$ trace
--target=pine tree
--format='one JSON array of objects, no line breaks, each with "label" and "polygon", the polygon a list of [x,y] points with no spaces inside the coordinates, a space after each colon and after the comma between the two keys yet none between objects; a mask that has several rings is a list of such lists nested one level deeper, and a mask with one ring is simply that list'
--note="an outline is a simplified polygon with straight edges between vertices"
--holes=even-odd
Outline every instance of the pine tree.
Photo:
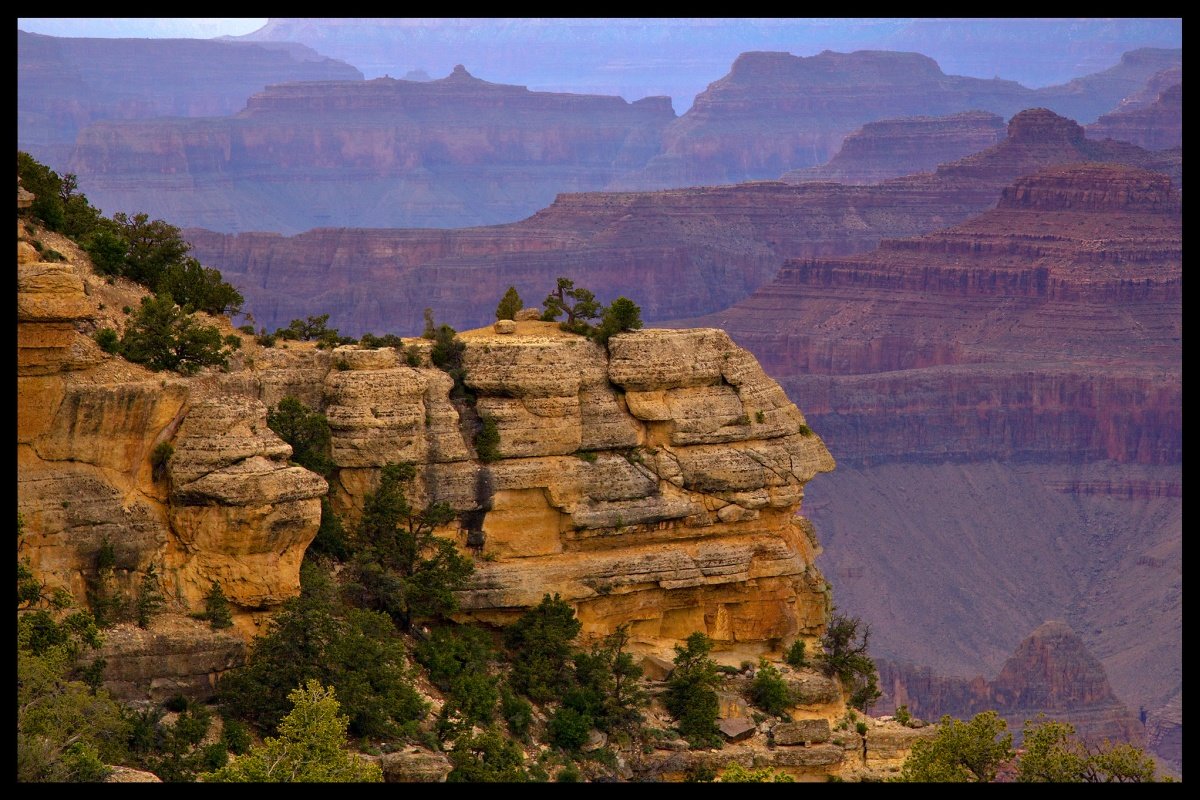
[{"label": "pine tree", "polygon": [[233,625],[230,603],[224,594],[219,581],[214,581],[205,600],[205,615],[213,630],[228,628]]},{"label": "pine tree", "polygon": [[522,309],[522,301],[514,286],[510,286],[507,290],[500,302],[495,312],[497,320],[514,320],[516,313]]}]

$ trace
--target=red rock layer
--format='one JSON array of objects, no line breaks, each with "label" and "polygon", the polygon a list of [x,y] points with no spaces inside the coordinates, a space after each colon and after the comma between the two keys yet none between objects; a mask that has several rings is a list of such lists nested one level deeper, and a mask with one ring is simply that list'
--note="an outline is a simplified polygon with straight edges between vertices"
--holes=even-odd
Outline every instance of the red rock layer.
[{"label": "red rock layer", "polygon": [[1039,713],[1074,724],[1081,738],[1097,743],[1105,739],[1145,746],[1147,737],[1140,721],[1115,697],[1102,665],[1067,624],[1055,621],[1044,623],[1023,641],[994,680],[954,678],[936,675],[928,669],[881,660],[877,664],[884,696],[880,709],[891,709],[904,704],[914,716],[935,721],[945,714],[962,720],[989,709],[996,710],[1018,736],[1026,720],[1036,718]]},{"label": "red rock layer", "polygon": [[234,230],[273,230],[290,233],[322,225],[391,226],[432,226],[490,224],[518,219],[548,204],[558,192],[600,189],[629,168],[642,164],[658,150],[661,131],[675,117],[668,98],[647,98],[630,104],[617,97],[540,92],[478,80],[459,67],[445,79],[423,82],[380,79],[355,82],[310,82],[272,86],[250,98],[242,112],[231,118],[99,123],[81,132],[70,163],[90,198],[106,209],[129,209],[139,204],[164,211],[174,223]]},{"label": "red rock layer", "polygon": [[1005,138],[1005,123],[1001,116],[985,112],[966,112],[943,117],[914,117],[868,123],[844,140],[840,149],[830,162],[822,166],[789,171],[780,180],[791,183],[830,181],[851,184],[873,184],[888,179],[932,170],[940,164],[951,162],[993,146]]},{"label": "red rock layer", "polygon": [[623,185],[667,186],[773,178],[787,170],[823,164],[835,154],[845,137],[869,121],[919,115],[940,116],[977,108],[1009,117],[1025,107],[1043,106],[1074,119],[1091,121],[1142,85],[1152,74],[1181,62],[1181,51],[1144,49],[1127,53],[1116,67],[1063,85],[1032,90],[1010,81],[946,76],[932,59],[915,53],[864,51],[845,54],[828,51],[806,58],[775,52],[744,53],[737,59],[728,75],[710,85],[688,112],[669,126],[664,135],[663,153]]},{"label": "red rock layer", "polygon": [[336,80],[347,81],[362,80],[362,74],[349,64],[322,56],[304,45],[276,43],[267,44],[186,39],[179,40],[59,38],[18,31],[18,146],[57,170],[64,172],[78,131],[97,120],[160,117],[195,117],[234,114],[243,107],[247,96],[271,84],[293,81]]}]

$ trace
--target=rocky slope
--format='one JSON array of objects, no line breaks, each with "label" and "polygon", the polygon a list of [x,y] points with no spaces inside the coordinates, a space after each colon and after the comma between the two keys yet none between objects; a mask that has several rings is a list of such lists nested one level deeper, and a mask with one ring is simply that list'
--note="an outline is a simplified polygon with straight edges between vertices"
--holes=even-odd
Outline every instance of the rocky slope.
[{"label": "rocky slope", "polygon": [[985,710],[995,710],[1008,721],[1009,729],[1019,734],[1025,723],[1041,714],[1073,724],[1079,736],[1089,742],[1129,742],[1144,748],[1147,740],[1140,720],[1113,694],[1103,667],[1069,625],[1060,621],[1047,621],[1024,639],[993,680],[952,678],[930,674],[929,670],[885,661],[879,662],[880,684],[884,691],[880,709],[906,705],[913,715],[934,721],[946,715],[965,720]]},{"label": "rocky slope", "polygon": [[932,170],[941,164],[951,162],[986,149],[1005,139],[1005,123],[1003,117],[986,112],[964,112],[943,117],[914,117],[868,123],[845,138],[838,152],[828,163],[821,166],[788,171],[780,178],[785,182],[794,183],[829,181],[846,184],[874,184],[888,179]]},{"label": "rocky slope", "polygon": [[[1108,165],[1053,168],[1013,183],[995,209],[945,231],[910,240],[887,241],[869,255],[791,263],[776,281],[733,308],[690,324],[720,325],[758,356],[794,397],[799,395],[843,467],[810,497],[810,511],[826,536],[828,567],[839,588],[839,606],[853,609],[877,625],[879,654],[932,667],[935,675],[995,674],[1026,632],[1046,618],[1066,618],[1103,663],[1120,700],[1172,725],[1181,690],[1181,375],[1182,203],[1164,175]],[[932,649],[917,645],[918,621],[941,632],[945,643]]]},{"label": "rocky slope", "polygon": [[491,83],[474,78],[459,65],[447,78],[422,82],[383,78],[362,82],[317,82],[273,86],[251,97],[236,116],[190,120],[116,121],[93,124],[81,132],[69,165],[92,201],[111,211],[150,208],[173,223],[231,231],[266,230],[291,233],[317,226],[434,226],[491,224],[519,219],[548,204],[558,192],[600,189],[630,167],[642,164],[658,150],[662,128],[675,118],[668,98],[647,98],[630,104],[617,97],[530,92],[523,87]]},{"label": "rocky slope", "polygon": [[661,187],[775,178],[787,170],[822,165],[836,153],[845,137],[867,122],[897,117],[946,115],[969,110],[983,110],[1008,117],[1025,108],[1039,106],[1088,123],[1143,85],[1152,74],[1181,62],[1181,51],[1142,49],[1125,54],[1118,66],[1064,85],[1033,90],[1013,82],[946,75],[931,58],[915,53],[864,51],[849,53],[825,52],[806,58],[776,52],[743,53],[727,75],[709,86],[688,112],[670,125],[664,133],[663,152],[624,185]]},{"label": "rocky slope", "polygon": [[510,225],[448,231],[321,229],[290,237],[254,233],[227,235],[189,229],[186,234],[201,262],[217,268],[244,293],[259,323],[272,329],[313,313],[331,313],[331,323],[350,333],[377,332],[418,333],[425,306],[458,329],[491,322],[496,301],[511,284],[528,300],[541,300],[559,275],[570,276],[605,300],[625,294],[639,304],[647,321],[662,320],[715,311],[737,302],[774,277],[784,259],[844,255],[871,249],[883,238],[918,234],[961,221],[995,204],[1004,186],[1021,175],[1051,164],[1101,160],[1156,167],[1172,160],[1128,144],[1087,141],[1079,125],[1045,110],[1032,109],[1013,116],[1004,141],[978,154],[940,167],[936,172],[865,187],[813,184],[760,183],[670,191],[564,195],[529,219]]},{"label": "rocky slope", "polygon": [[243,108],[247,97],[271,84],[292,81],[332,80],[359,81],[363,75],[349,64],[322,56],[304,45],[292,43],[258,43],[194,40],[60,38],[17,31],[18,73],[17,77],[18,147],[59,172],[65,171],[77,133],[92,122],[109,119],[136,119],[154,117],[205,117],[232,114]]}]

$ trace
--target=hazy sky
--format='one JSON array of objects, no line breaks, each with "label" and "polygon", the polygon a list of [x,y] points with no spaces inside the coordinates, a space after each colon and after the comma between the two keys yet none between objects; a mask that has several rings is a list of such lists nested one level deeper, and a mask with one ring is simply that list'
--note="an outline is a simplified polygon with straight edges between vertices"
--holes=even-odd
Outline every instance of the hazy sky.
[{"label": "hazy sky", "polygon": [[210,38],[225,35],[242,35],[256,30],[266,24],[267,18],[17,18],[18,28],[25,31],[63,37],[136,38]]}]

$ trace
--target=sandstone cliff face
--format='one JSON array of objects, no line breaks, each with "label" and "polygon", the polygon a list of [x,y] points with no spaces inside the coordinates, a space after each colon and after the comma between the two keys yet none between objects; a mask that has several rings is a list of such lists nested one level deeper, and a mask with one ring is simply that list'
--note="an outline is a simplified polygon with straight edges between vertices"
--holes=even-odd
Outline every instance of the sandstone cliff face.
[{"label": "sandstone cliff face", "polygon": [[1080,737],[1095,744],[1105,739],[1115,742],[1129,742],[1144,748],[1147,739],[1141,723],[1114,695],[1102,665],[1067,624],[1053,620],[1038,627],[1018,647],[993,680],[938,677],[914,666],[882,661],[879,665],[883,708],[906,705],[915,716],[935,720],[946,714],[964,720],[984,710],[995,710],[1008,721],[1009,729],[1019,734],[1026,721],[1036,718],[1039,713],[1073,723]]},{"label": "sandstone cliff face", "polygon": [[269,230],[292,233],[318,226],[413,226],[486,225],[517,220],[547,205],[558,192],[600,189],[624,171],[645,161],[658,150],[661,129],[675,118],[668,98],[646,98],[632,103],[613,97],[531,92],[524,87],[496,84],[473,78],[460,65],[445,79],[421,82],[383,78],[362,82],[312,82],[275,85],[252,96],[235,117],[98,122],[81,131],[69,165],[90,198],[107,210],[153,208],[175,224],[232,231]]},{"label": "sandstone cliff face", "polygon": [[[828,588],[813,562],[819,550],[810,526],[795,517],[809,479],[834,467],[827,450],[777,384],[720,330],[646,331],[614,336],[607,349],[546,322],[519,322],[513,335],[487,329],[465,334],[467,382],[479,399],[471,413],[448,400],[453,381],[428,363],[429,341],[416,341],[425,366],[409,367],[394,349],[315,351],[310,344],[268,351],[248,343],[225,372],[207,371],[194,378],[163,377],[102,353],[87,334],[99,320],[113,322],[99,299],[122,289],[95,278],[77,248],[56,236],[51,243],[69,256],[64,265],[41,264],[19,247],[19,331],[18,506],[26,525],[21,550],[42,579],[69,589],[85,605],[98,551],[106,539],[115,549],[117,590],[128,595],[154,564],[174,613],[198,610],[213,581],[220,581],[242,633],[252,633],[271,609],[298,592],[298,565],[317,528],[326,481],[287,462],[291,450],[266,425],[266,408],[291,393],[327,413],[333,432],[333,502],[352,519],[386,463],[408,459],[420,466],[415,501],[446,500],[461,516],[442,533],[466,547],[468,533],[482,534],[474,580],[461,596],[462,615],[496,623],[510,621],[550,591],[573,603],[588,633],[605,634],[628,622],[639,650],[669,655],[673,644],[698,629],[713,637],[729,661],[775,651],[787,640],[820,635],[828,610]],[[143,683],[157,654],[166,666],[146,691],[201,693],[239,654],[193,630],[152,630],[112,644],[130,659],[115,680],[127,694]],[[500,431],[500,461],[479,464],[472,443],[479,415],[494,418]],[[149,454],[163,441],[175,449],[162,475],[155,474]]]},{"label": "sandstone cliff face", "polygon": [[1027,107],[1042,106],[1088,123],[1143,84],[1154,73],[1181,62],[1181,51],[1144,49],[1125,54],[1119,66],[1060,86],[1032,90],[1013,82],[945,75],[933,60],[916,53],[861,51],[850,53],[825,52],[806,58],[783,53],[745,53],[738,58],[728,75],[710,85],[687,112],[664,132],[663,151],[630,181],[657,187],[775,178],[787,170],[824,164],[836,153],[844,138],[865,123],[883,119],[921,115],[938,116],[976,109],[1009,116]]},{"label": "sandstone cliff face", "polygon": [[780,180],[791,183],[827,181],[849,184],[875,184],[887,179],[931,170],[941,164],[951,162],[996,145],[1005,138],[1005,123],[1001,116],[985,112],[965,112],[942,117],[915,117],[871,122],[846,137],[837,153],[826,165],[785,172]]},{"label": "sandstone cliff face", "polygon": [[78,131],[97,120],[160,117],[195,117],[234,114],[244,106],[246,97],[272,84],[290,81],[361,80],[361,73],[347,63],[327,58],[300,44],[264,44],[225,41],[181,40],[60,38],[18,31],[18,147],[60,172],[64,172]]}]

